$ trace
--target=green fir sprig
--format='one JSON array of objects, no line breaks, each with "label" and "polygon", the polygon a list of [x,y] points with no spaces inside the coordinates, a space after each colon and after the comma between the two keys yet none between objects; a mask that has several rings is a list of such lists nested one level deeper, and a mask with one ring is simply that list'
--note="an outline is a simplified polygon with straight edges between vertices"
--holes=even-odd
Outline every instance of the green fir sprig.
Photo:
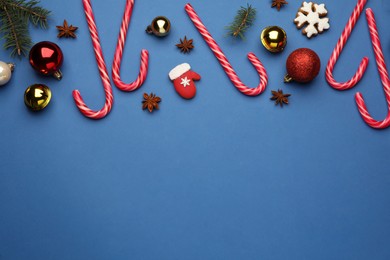
[{"label": "green fir sprig", "polygon": [[238,10],[233,22],[228,26],[225,27],[228,31],[227,35],[235,37],[235,38],[240,37],[241,39],[245,39],[244,34],[248,28],[252,25],[255,20],[256,16],[256,9],[251,6],[251,5],[247,4],[247,7],[243,7],[242,6],[240,10]]},{"label": "green fir sprig", "polygon": [[28,26],[30,22],[35,26],[45,29],[47,26],[48,17],[51,12],[39,6],[38,7],[39,1],[34,0],[30,1],[22,0],[0,0],[0,34],[2,35],[2,39],[5,41],[3,47],[11,50],[11,56],[19,55],[17,56],[26,55],[32,44],[32,41],[29,32]]}]

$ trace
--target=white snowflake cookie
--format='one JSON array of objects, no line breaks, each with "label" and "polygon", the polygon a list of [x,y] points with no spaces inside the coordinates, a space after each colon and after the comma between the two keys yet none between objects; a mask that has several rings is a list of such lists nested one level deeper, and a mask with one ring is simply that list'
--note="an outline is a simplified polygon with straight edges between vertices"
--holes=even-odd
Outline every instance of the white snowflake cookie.
[{"label": "white snowflake cookie", "polygon": [[309,38],[315,36],[330,28],[329,19],[325,17],[328,13],[325,7],[325,4],[321,4],[319,5],[315,3],[311,2],[303,2],[301,7],[298,11],[297,15],[294,22],[299,30],[304,26],[307,25],[301,32]]}]

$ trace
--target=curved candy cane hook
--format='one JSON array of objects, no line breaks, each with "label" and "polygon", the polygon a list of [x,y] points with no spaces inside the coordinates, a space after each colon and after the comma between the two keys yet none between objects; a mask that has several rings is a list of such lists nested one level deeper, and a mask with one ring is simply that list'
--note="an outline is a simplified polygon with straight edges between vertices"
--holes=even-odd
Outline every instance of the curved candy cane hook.
[{"label": "curved candy cane hook", "polygon": [[139,88],[143,83],[147,77],[148,69],[148,58],[149,56],[148,51],[143,49],[141,52],[141,59],[139,75],[135,81],[129,84],[122,82],[120,75],[121,62],[123,53],[124,46],[126,39],[126,37],[131,18],[133,6],[134,6],[134,0],[127,0],[125,10],[123,17],[119,35],[116,49],[113,63],[112,72],[112,76],[114,84],[122,91],[132,91]]},{"label": "curved candy cane hook", "polygon": [[83,114],[87,117],[94,119],[99,119],[105,117],[110,111],[112,107],[113,101],[113,97],[112,90],[108,73],[104,59],[97,29],[93,12],[90,0],[83,0],[84,9],[90,33],[92,40],[95,56],[98,66],[105,93],[105,105],[101,110],[97,111],[92,110],[88,108],[80,94],[79,90],[73,90],[73,96],[77,106],[82,114]]},{"label": "curved candy cane hook", "polygon": [[239,78],[226,57],[221,49],[208,31],[195,11],[189,2],[185,7],[186,12],[208,45],[211,49],[223,68],[227,75],[238,90],[242,93],[249,96],[255,96],[260,94],[264,91],[266,87],[268,82],[268,78],[267,73],[263,65],[259,59],[252,52],[248,54],[248,58],[258,73],[260,77],[261,81],[256,88],[250,88],[243,84]]},{"label": "curved candy cane hook", "polygon": [[358,69],[353,77],[349,81],[342,83],[336,81],[333,76],[333,70],[336,63],[353,29],[361,14],[364,7],[368,0],[359,0],[343,31],[333,52],[328,62],[326,70],[326,79],[330,85],[334,88],[338,90],[346,90],[351,88],[355,86],[361,79],[364,75],[368,64],[369,59],[366,57],[363,58],[360,64]]},{"label": "curved candy cane hook", "polygon": [[388,107],[388,113],[386,117],[383,121],[378,121],[372,118],[369,113],[362,95],[360,92],[356,93],[355,98],[360,113],[364,121],[371,127],[381,129],[386,128],[390,126],[390,83],[389,76],[384,58],[382,49],[375,18],[373,11],[369,7],[366,11],[366,15],[373,47],[377,64],[378,71],[382,82],[386,98]]}]

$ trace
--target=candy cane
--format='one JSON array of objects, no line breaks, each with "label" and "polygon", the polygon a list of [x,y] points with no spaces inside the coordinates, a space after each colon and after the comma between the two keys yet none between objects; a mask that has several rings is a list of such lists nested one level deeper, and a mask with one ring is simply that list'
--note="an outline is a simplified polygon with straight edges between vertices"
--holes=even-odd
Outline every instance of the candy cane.
[{"label": "candy cane", "polygon": [[124,46],[126,39],[126,37],[131,18],[133,6],[134,6],[134,0],[127,0],[125,10],[123,17],[120,31],[119,35],[113,63],[112,72],[112,76],[114,84],[122,91],[132,91],[139,88],[143,83],[147,77],[148,69],[148,57],[149,55],[147,50],[141,50],[141,59],[139,75],[135,81],[129,84],[122,82],[120,75],[121,62],[123,53]]},{"label": "candy cane", "polygon": [[112,107],[113,101],[113,97],[112,90],[108,73],[104,59],[97,29],[93,12],[91,5],[90,0],[83,0],[84,9],[90,33],[92,41],[96,59],[98,66],[105,93],[105,105],[101,110],[97,111],[89,109],[83,100],[79,91],[74,89],[73,95],[75,102],[81,113],[87,117],[94,119],[100,119],[106,116],[110,111]]},{"label": "candy cane", "polygon": [[349,81],[342,83],[336,81],[333,76],[333,70],[336,63],[346,43],[347,42],[352,31],[361,14],[364,7],[368,0],[359,0],[343,31],[333,52],[328,62],[326,70],[326,79],[330,85],[334,88],[338,90],[345,90],[349,89],[353,87],[360,81],[364,74],[368,64],[369,59],[366,57],[363,58],[355,74]]},{"label": "candy cane", "polygon": [[264,91],[266,87],[268,82],[268,78],[267,73],[263,65],[259,59],[252,52],[248,54],[248,58],[255,68],[258,73],[261,80],[260,84],[255,88],[249,88],[245,85],[242,82],[239,78],[221,49],[211,35],[189,2],[185,7],[186,12],[208,45],[211,49],[223,68],[227,75],[238,90],[242,93],[249,96],[255,96],[260,94]]},{"label": "candy cane", "polygon": [[388,108],[388,113],[386,118],[382,121],[377,121],[373,119],[370,115],[368,111],[363,97],[360,92],[356,93],[355,98],[359,111],[364,121],[371,127],[381,129],[386,128],[390,126],[390,83],[389,76],[384,58],[382,49],[375,18],[373,11],[369,7],[366,11],[366,15],[373,47],[375,55],[378,70],[383,86],[386,97]]}]

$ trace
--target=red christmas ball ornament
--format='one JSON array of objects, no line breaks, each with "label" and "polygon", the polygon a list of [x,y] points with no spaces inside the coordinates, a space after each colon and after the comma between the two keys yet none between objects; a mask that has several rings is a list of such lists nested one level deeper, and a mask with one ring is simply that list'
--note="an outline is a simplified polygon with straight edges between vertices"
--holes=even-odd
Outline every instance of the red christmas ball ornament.
[{"label": "red christmas ball ornament", "polygon": [[306,83],[311,81],[319,74],[321,63],[319,56],[313,50],[306,48],[301,48],[292,52],[287,59],[286,64],[287,74],[284,79],[285,82],[289,82],[294,81],[301,83]]},{"label": "red christmas ball ornament", "polygon": [[31,65],[35,70],[44,75],[52,75],[59,80],[62,78],[62,74],[60,68],[63,62],[63,55],[62,51],[59,46],[52,42],[47,41],[43,41],[34,45],[31,49],[29,55],[29,60]]}]

